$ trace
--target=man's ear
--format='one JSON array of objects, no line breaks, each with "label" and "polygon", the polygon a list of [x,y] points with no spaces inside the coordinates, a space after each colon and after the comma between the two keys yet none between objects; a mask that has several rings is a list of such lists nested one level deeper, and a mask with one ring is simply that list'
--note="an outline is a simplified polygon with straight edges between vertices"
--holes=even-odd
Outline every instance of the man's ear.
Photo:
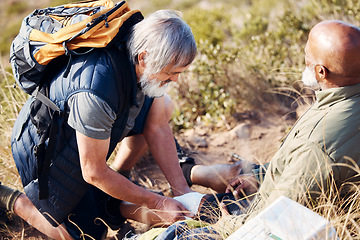
[{"label": "man's ear", "polygon": [[316,65],[315,68],[315,73],[316,79],[317,81],[321,81],[323,82],[326,78],[327,80],[328,71],[326,67],[322,65]]},{"label": "man's ear", "polygon": [[144,68],[146,67],[145,58],[147,53],[148,52],[144,51],[138,54],[138,62],[140,67]]}]

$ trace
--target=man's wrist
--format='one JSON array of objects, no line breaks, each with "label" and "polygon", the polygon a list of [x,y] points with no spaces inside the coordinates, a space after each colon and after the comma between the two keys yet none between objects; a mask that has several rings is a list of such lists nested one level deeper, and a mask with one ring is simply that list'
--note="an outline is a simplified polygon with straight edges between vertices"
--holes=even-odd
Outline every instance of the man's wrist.
[{"label": "man's wrist", "polygon": [[175,196],[179,196],[187,193],[194,192],[188,185],[186,185],[181,188],[176,188],[172,187],[171,189],[174,195]]},{"label": "man's wrist", "polygon": [[165,197],[161,195],[153,193],[148,190],[145,190],[149,193],[143,199],[143,204],[141,204],[139,205],[144,206],[150,209],[157,209],[157,208],[162,201],[165,201]]}]

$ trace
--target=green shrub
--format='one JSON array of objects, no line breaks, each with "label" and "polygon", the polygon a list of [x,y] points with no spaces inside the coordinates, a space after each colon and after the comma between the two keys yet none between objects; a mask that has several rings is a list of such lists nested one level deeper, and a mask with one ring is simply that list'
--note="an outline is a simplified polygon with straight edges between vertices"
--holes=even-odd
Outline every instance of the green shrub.
[{"label": "green shrub", "polygon": [[360,2],[356,0],[323,0],[319,1],[310,1],[308,8],[313,14],[318,16],[323,19],[337,19],[342,20],[349,21],[356,24],[360,19],[360,14],[359,16],[360,8]]},{"label": "green shrub", "polygon": [[248,39],[252,36],[257,35],[264,33],[267,29],[268,25],[268,20],[265,19],[259,16],[254,16],[250,14],[247,17],[248,21],[246,21],[241,29],[237,31],[239,33],[233,38],[245,39],[243,40]]},{"label": "green shrub", "polygon": [[[221,30],[221,37],[216,37],[216,27],[211,27],[199,19],[208,14],[198,13],[194,19],[186,21],[200,24],[209,31],[197,31],[196,26],[192,26],[195,36],[201,36],[198,41],[198,57],[184,77],[175,92],[175,98],[180,106],[174,114],[174,124],[179,128],[188,128],[200,122],[209,126],[214,126],[222,120],[227,119],[235,112],[254,108],[265,109],[277,100],[272,89],[281,86],[290,86],[296,81],[300,79],[300,74],[304,66],[304,48],[309,30],[306,20],[297,16],[291,11],[285,11],[272,21],[273,28],[268,30],[268,21],[258,17],[247,19],[236,34],[225,36],[229,39],[225,40],[224,28],[231,25],[228,21]],[[210,32],[210,27],[215,35],[207,36]],[[202,40],[208,38],[210,40]]]},{"label": "green shrub", "polygon": [[294,81],[298,79],[294,78],[294,73],[298,73],[304,66],[304,49],[309,29],[300,19],[291,12],[286,11],[283,16],[279,17],[278,21],[273,30],[269,30],[260,34],[251,36],[250,40],[246,39],[238,41],[242,48],[242,61],[247,67],[249,75],[256,76],[257,78],[267,82],[273,87],[284,86],[291,86]]},{"label": "green shrub", "polygon": [[222,120],[234,112],[236,104],[236,100],[231,97],[231,80],[229,77],[229,67],[237,57],[238,52],[227,49],[222,49],[219,44],[215,46],[207,41],[201,41],[198,45],[199,52],[199,56],[187,73],[184,75],[175,91],[175,97],[176,101],[180,106],[175,112],[173,119],[177,129],[188,128],[200,121],[204,124],[211,126]]},{"label": "green shrub", "polygon": [[217,8],[212,10],[208,10],[202,9],[198,7],[193,8],[184,12],[184,20],[189,24],[192,29],[192,31],[198,44],[200,40],[204,41],[208,41],[215,46],[216,45],[222,43],[227,36],[227,33],[230,34],[231,25],[230,24],[231,20],[230,15],[226,13],[225,9],[219,9]]}]

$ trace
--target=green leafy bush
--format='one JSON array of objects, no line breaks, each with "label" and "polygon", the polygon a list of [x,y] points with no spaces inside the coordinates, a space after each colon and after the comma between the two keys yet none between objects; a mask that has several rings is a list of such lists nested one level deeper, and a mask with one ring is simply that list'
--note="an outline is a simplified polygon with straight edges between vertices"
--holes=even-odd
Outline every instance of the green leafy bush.
[{"label": "green leafy bush", "polygon": [[236,31],[236,30],[233,31],[238,32],[238,35],[234,37],[235,39],[239,38],[240,39],[247,39],[254,35],[258,35],[263,33],[267,30],[268,24],[268,20],[265,19],[259,16],[254,16],[250,14],[248,15],[247,16],[247,21],[244,22],[244,26],[240,29]]},{"label": "green leafy bush", "polygon": [[230,15],[226,13],[225,9],[221,8],[220,9],[216,8],[217,9],[208,10],[197,7],[194,7],[184,13],[184,19],[191,27],[197,43],[199,43],[201,39],[203,41],[208,41],[214,45],[220,44],[224,41],[227,36],[227,33],[230,34],[231,24],[231,19]]},{"label": "green leafy bush", "polygon": [[176,110],[173,118],[175,125],[179,128],[187,128],[200,121],[205,124],[210,126],[222,121],[225,117],[230,115],[234,112],[236,105],[236,100],[231,95],[231,80],[229,76],[231,71],[230,65],[237,59],[238,53],[237,49],[223,49],[218,45],[213,45],[208,41],[201,41],[198,45],[199,52],[199,56],[190,69],[185,75],[179,84],[175,96],[176,100],[181,106]]},{"label": "green leafy bush", "polygon": [[273,30],[268,30],[263,33],[251,36],[250,40],[244,39],[238,39],[239,44],[242,45],[242,61],[247,67],[249,76],[255,76],[261,81],[265,81],[269,83],[271,87],[287,86],[291,86],[295,80],[299,80],[294,75],[298,74],[304,66],[304,49],[308,33],[310,28],[300,19],[291,12],[285,12],[278,20]]},{"label": "green leafy bush", "polygon": [[226,28],[232,24],[228,21],[221,30],[221,34],[214,34],[210,40],[204,40],[209,32],[199,32],[195,30],[204,26],[212,33],[216,32],[216,28],[212,28],[201,20],[201,12],[196,16],[194,21],[189,22],[193,24],[198,23],[198,28],[192,24],[195,37],[200,36],[198,42],[198,57],[184,77],[184,81],[181,81],[174,95],[180,106],[174,116],[174,124],[180,128],[188,128],[200,122],[207,125],[214,126],[229,118],[233,112],[247,110],[252,108],[267,109],[270,104],[275,103],[276,97],[271,89],[281,86],[291,86],[296,80],[300,79],[300,74],[304,66],[304,54],[303,49],[305,45],[307,34],[310,28],[298,17],[290,11],[285,11],[276,20],[271,30],[268,29],[268,21],[261,18],[248,18],[239,30],[232,29],[232,34],[226,35]]}]

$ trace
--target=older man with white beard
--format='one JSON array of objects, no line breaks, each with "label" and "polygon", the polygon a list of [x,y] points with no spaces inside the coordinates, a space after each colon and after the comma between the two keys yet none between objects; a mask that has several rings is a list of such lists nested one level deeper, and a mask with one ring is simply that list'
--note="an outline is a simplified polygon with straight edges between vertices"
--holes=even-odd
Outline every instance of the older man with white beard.
[{"label": "older man with white beard", "polygon": [[[167,224],[193,216],[181,203],[171,198],[154,193],[133,183],[125,176],[126,171],[132,167],[142,152],[138,148],[148,147],[169,183],[175,196],[192,192],[182,174],[177,155],[173,134],[168,122],[170,101],[164,94],[169,83],[177,81],[181,72],[186,70],[194,59],[196,54],[196,43],[190,28],[175,11],[160,10],[138,21],[129,31],[125,42],[117,42],[111,50],[114,54],[110,56],[106,50],[100,49],[72,58],[69,75],[63,74],[65,66],[61,66],[50,75],[49,98],[68,114],[63,121],[53,121],[59,130],[55,134],[54,150],[46,152],[52,154],[50,165],[37,161],[36,149],[39,142],[39,134],[29,114],[34,99],[30,97],[20,112],[13,129],[12,142],[13,156],[24,187],[25,195],[0,184],[0,208],[12,211],[40,231],[54,239],[105,239],[108,225],[116,230],[128,217],[151,224],[155,222]],[[119,141],[122,141],[117,162],[121,165],[118,169],[123,175],[108,166],[107,162]],[[145,209],[150,215],[135,215]],[[39,189],[47,192],[48,196],[40,196]],[[44,178],[39,178],[43,176],[41,169],[48,169]]]}]

